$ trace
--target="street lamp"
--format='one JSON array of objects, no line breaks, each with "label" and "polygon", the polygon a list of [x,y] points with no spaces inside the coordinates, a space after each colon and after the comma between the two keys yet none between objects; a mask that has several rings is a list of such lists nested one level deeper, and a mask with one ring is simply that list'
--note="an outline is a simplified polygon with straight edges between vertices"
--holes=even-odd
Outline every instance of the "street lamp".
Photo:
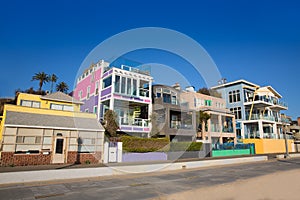
[{"label": "street lamp", "polygon": [[284,158],[289,158],[290,157],[289,154],[288,147],[288,143],[286,133],[286,129],[285,131],[286,127],[286,123],[284,121],[283,123],[283,130],[285,142],[285,148],[286,152],[284,156]]}]

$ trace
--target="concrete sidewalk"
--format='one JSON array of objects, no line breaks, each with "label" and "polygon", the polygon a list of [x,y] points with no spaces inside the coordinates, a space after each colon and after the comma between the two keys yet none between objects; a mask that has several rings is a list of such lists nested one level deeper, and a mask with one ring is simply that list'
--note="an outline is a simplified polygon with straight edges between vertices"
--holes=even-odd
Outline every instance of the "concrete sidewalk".
[{"label": "concrete sidewalk", "polygon": [[99,167],[89,168],[59,169],[31,171],[12,172],[0,173],[0,185],[9,184],[20,184],[34,182],[56,181],[61,180],[74,179],[87,178],[108,176],[119,175],[134,174],[139,173],[158,172],[175,170],[186,169],[191,169],[196,168],[216,166],[225,165],[246,163],[253,162],[267,161],[269,157],[265,156],[255,156],[251,157],[234,158],[226,159],[211,160],[195,161],[184,162],[168,163],[162,163],[134,165],[117,166]]}]

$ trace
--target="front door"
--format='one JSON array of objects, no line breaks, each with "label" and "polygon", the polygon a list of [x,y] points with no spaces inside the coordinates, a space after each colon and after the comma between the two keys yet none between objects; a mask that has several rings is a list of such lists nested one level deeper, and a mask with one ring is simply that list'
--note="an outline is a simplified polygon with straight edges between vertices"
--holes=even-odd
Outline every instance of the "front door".
[{"label": "front door", "polygon": [[56,137],[55,140],[53,155],[52,163],[64,163],[65,161],[65,144],[66,142],[64,138],[60,137]]}]

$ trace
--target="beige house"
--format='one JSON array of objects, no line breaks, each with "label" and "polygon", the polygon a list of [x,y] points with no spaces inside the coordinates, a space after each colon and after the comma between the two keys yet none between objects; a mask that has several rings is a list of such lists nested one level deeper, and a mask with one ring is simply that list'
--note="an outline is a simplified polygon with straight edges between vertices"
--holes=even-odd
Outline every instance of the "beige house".
[{"label": "beige house", "polygon": [[69,96],[60,92],[55,93],[43,96],[22,93],[18,95],[17,105],[5,105],[0,128],[1,148],[1,166],[14,165],[38,165],[60,163],[97,163],[102,162],[103,154],[104,130],[94,114],[84,113],[79,112],[81,102],[75,101]]},{"label": "beige house", "polygon": [[236,142],[236,135],[235,118],[234,114],[229,111],[226,107],[226,103],[224,99],[202,94],[196,92],[190,89],[181,93],[181,97],[186,103],[188,101],[189,109],[197,111],[197,118],[199,118],[199,111],[203,111],[211,116],[209,120],[208,120],[206,126],[204,122],[199,128],[197,137],[204,142],[215,144],[218,143],[232,142],[232,141]]}]

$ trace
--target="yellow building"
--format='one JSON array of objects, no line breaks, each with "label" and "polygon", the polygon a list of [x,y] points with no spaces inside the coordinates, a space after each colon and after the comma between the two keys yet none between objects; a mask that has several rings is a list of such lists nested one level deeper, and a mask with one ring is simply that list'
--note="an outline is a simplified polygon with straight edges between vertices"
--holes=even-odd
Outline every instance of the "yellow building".
[{"label": "yellow building", "polygon": [[34,165],[58,163],[75,163],[84,162],[97,163],[101,161],[103,156],[103,150],[104,130],[94,114],[80,112],[80,106],[82,103],[78,101],[74,101],[72,97],[61,92],[58,92],[46,95],[39,95],[20,93],[18,95],[16,105],[5,104],[0,129],[1,151],[1,165]]}]

